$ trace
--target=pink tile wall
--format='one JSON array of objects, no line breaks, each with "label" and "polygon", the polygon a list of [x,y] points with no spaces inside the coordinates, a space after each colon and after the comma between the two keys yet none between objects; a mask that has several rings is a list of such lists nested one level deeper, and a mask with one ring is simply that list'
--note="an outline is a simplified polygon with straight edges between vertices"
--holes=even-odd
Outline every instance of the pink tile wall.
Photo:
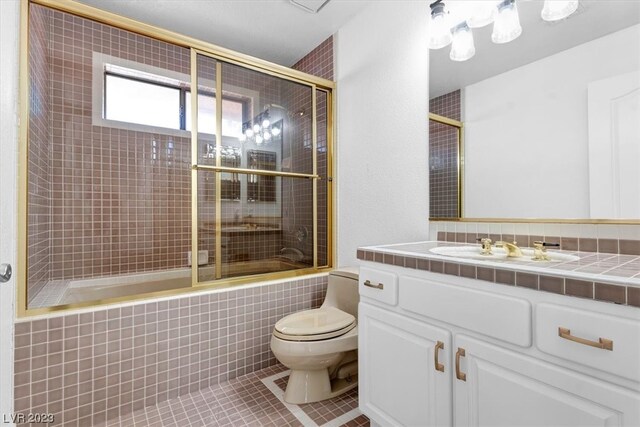
[{"label": "pink tile wall", "polygon": [[[318,181],[318,211],[317,215],[318,223],[318,262],[320,266],[328,263],[328,219],[327,212],[328,194],[327,189],[330,184],[327,180],[328,163],[327,154],[327,96],[322,92],[317,90],[317,138],[318,150],[317,154],[318,172],[322,179]],[[333,80],[334,74],[333,35],[324,41],[308,54],[297,62],[292,68],[320,77]],[[293,111],[311,108],[311,93],[299,91],[294,97]],[[310,158],[304,152],[304,147],[296,146],[292,155],[297,158]],[[311,142],[310,120],[307,127],[302,127],[301,131],[306,133],[306,139]],[[295,235],[286,238],[287,245],[296,245]],[[298,188],[296,193],[297,197],[309,197],[311,196],[302,194],[302,189]],[[310,224],[304,224],[311,230]],[[306,247],[307,252],[310,247]]]},{"label": "pink tile wall", "polygon": [[245,288],[145,303],[78,314],[71,314],[39,320],[26,320],[16,324],[15,353],[15,411],[23,413],[54,413],[56,421],[54,425],[75,426],[95,425],[108,419],[128,414],[134,410],[201,389],[274,364],[276,360],[270,350],[269,341],[276,321],[293,312],[318,307],[326,294],[327,276],[322,276],[251,288]]},{"label": "pink tile wall", "polygon": [[28,227],[28,260],[30,267],[28,272],[29,294],[30,299],[50,280],[51,254],[50,242],[51,232],[51,195],[52,187],[50,166],[52,153],[51,146],[50,111],[50,90],[48,74],[49,65],[48,50],[48,31],[50,23],[50,11],[44,8],[38,8],[33,11],[34,15],[33,24],[29,27],[30,39],[29,64],[31,71],[29,84],[30,88],[29,147],[28,160],[29,164],[28,189],[29,216]]},{"label": "pink tile wall", "polygon": [[[430,120],[429,125],[429,179],[430,217],[445,218],[458,218],[458,133],[456,128]],[[461,116],[460,90],[434,98],[430,102],[430,112],[459,121]]]}]

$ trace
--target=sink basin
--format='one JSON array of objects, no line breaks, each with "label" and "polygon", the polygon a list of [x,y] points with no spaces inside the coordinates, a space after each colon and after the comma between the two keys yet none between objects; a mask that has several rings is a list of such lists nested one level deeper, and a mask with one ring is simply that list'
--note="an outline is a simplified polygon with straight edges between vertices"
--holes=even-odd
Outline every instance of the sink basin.
[{"label": "sink basin", "polygon": [[581,258],[573,255],[549,251],[547,252],[550,258],[550,261],[533,261],[532,258],[534,253],[534,249],[525,248],[521,248],[523,255],[522,257],[514,258],[507,257],[507,252],[502,248],[492,248],[493,255],[482,255],[480,246],[443,246],[430,249],[430,252],[440,255],[458,258],[491,261],[516,261],[520,262],[527,261],[534,263],[543,262],[563,262],[576,261]]}]

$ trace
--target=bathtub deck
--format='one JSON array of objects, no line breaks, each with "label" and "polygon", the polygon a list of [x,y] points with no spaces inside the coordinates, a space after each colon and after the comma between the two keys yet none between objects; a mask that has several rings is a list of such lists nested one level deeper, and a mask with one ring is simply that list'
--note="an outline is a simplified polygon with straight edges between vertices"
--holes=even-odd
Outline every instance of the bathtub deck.
[{"label": "bathtub deck", "polygon": [[111,427],[174,426],[178,427],[197,426],[299,426],[307,427],[324,426],[338,427],[343,426],[355,427],[360,426],[369,426],[369,420],[357,410],[358,402],[357,388],[334,399],[310,404],[294,405],[284,403],[282,399],[289,372],[281,365],[275,365],[243,376],[218,385],[151,406],[106,422],[102,427]]}]

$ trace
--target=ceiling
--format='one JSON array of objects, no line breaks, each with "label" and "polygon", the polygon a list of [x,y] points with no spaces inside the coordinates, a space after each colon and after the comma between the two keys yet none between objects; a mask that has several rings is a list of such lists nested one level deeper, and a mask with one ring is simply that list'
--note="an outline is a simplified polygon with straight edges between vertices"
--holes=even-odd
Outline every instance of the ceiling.
[{"label": "ceiling", "polygon": [[[543,21],[540,16],[543,0],[517,1],[521,25],[523,29],[522,35],[510,43],[499,45],[491,41],[492,25],[473,30],[476,50],[476,55],[466,62],[456,62],[449,59],[450,46],[437,50],[430,50],[430,98],[436,97],[496,75],[521,66],[630,26],[640,23],[640,1],[622,0],[581,0],[579,9],[564,21],[553,23]],[[445,4],[453,0],[444,0]]]},{"label": "ceiling", "polygon": [[223,47],[286,66],[291,66],[335,32],[368,4],[372,0],[331,0],[316,14],[309,13],[285,0],[85,0],[79,0],[83,3],[146,23],[199,39]]}]

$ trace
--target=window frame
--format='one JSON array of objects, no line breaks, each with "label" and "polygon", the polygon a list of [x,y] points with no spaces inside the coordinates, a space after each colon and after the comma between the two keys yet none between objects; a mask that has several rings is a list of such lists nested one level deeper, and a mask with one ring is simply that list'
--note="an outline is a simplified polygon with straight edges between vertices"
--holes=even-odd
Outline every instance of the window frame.
[{"label": "window frame", "polygon": [[[96,126],[182,137],[191,137],[191,130],[186,130],[186,92],[191,92],[191,76],[186,74],[134,61],[97,52],[93,52],[92,71],[92,125]],[[118,77],[131,79],[146,83],[167,87],[183,89],[180,94],[180,103],[185,108],[180,110],[181,120],[179,129],[115,120],[106,119],[106,77],[107,73]],[[226,85],[229,90],[223,93],[223,100],[228,100],[242,104],[243,122],[253,116],[254,106],[259,106],[261,101],[259,92],[239,87]],[[185,87],[124,74],[117,73],[106,69],[108,65],[140,72],[174,80],[184,83]],[[215,90],[203,90],[198,87],[198,94],[215,97]],[[212,88],[216,86],[214,81],[208,81],[207,85]]]}]

